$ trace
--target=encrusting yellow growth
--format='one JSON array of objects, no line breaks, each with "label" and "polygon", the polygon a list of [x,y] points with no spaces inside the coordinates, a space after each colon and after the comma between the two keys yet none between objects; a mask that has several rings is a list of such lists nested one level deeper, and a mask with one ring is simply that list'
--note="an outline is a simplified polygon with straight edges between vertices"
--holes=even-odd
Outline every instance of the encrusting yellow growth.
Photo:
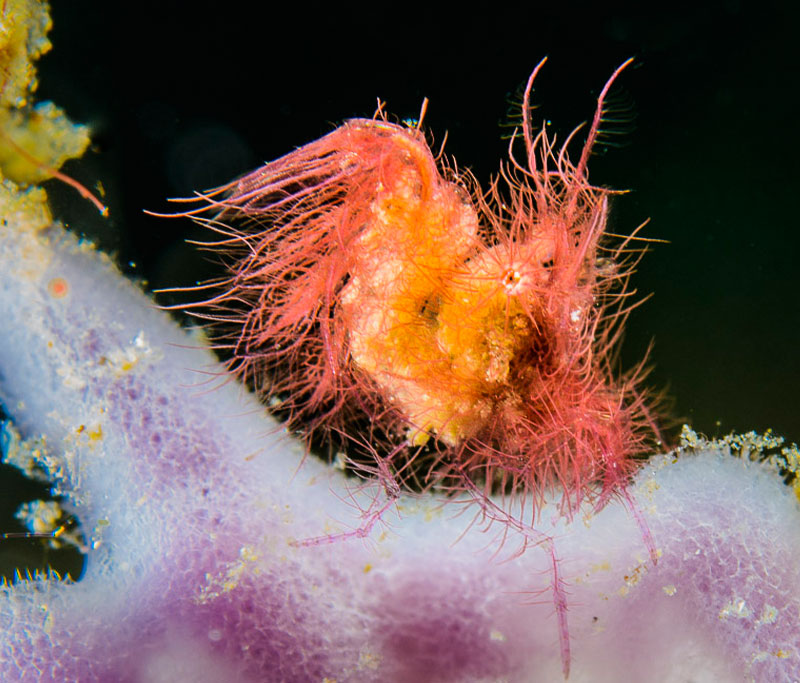
[{"label": "encrusting yellow growth", "polygon": [[53,176],[52,169],[58,169],[65,161],[82,156],[90,141],[88,128],[83,125],[72,124],[63,112],[51,102],[44,102],[28,110],[0,110],[0,128],[4,134],[0,137],[0,167],[3,175],[18,184],[25,185],[39,184]]},{"label": "encrusting yellow growth", "polygon": [[11,226],[24,225],[28,230],[36,231],[46,227],[52,223],[52,216],[48,206],[46,193],[42,188],[33,186],[23,190],[14,183],[8,180],[0,179],[0,214]]},{"label": "encrusting yellow growth", "polygon": [[28,105],[30,93],[36,90],[38,84],[34,61],[53,47],[46,35],[52,27],[48,4],[39,0],[6,0],[3,4],[3,14],[0,18],[0,72],[3,76],[3,85],[0,94],[0,108],[22,108]]},{"label": "encrusting yellow growth", "polygon": [[49,101],[33,106],[32,96],[38,86],[34,62],[52,47],[46,36],[51,27],[48,3],[42,0],[6,0],[0,22],[0,155],[0,174],[18,185],[33,185],[53,177],[55,171],[68,159],[80,157],[89,145],[89,132],[86,126],[72,124],[61,109]]}]

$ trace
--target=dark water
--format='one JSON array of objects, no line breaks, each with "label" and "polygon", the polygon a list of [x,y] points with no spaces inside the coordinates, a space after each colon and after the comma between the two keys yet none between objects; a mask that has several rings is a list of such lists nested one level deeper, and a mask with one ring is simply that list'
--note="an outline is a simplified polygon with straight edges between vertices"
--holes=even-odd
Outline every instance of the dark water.
[{"label": "dark water", "polygon": [[652,384],[669,389],[675,414],[708,435],[770,427],[794,441],[800,440],[800,415],[795,394],[800,376],[800,287],[797,149],[797,10],[777,1],[712,3],[686,12],[668,4],[662,12],[607,4],[527,3],[524,12],[499,12],[490,5],[473,15],[460,3],[452,14],[429,13],[418,5],[375,6],[367,15],[333,2],[323,16],[298,3],[271,15],[262,2],[178,2],[98,3],[87,0],[54,0],[54,50],[42,61],[40,97],[51,98],[95,129],[96,153],[66,169],[89,186],[101,179],[113,217],[105,222],[65,187],[51,188],[56,211],[71,224],[116,253],[129,272],[154,288],[194,283],[216,271],[181,240],[197,234],[187,223],[151,219],[141,209],[165,210],[164,198],[214,186],[325,133],[348,116],[371,116],[378,96],[400,117],[416,116],[424,96],[430,99],[426,123],[438,141],[448,132],[447,150],[485,182],[506,153],[499,129],[509,98],[544,54],[551,58],[535,89],[538,113],[563,135],[592,114],[595,95],[616,66],[631,55],[637,62],[619,81],[636,106],[637,120],[624,145],[592,160],[593,181],[632,191],[613,205],[613,229],[626,232],[649,217],[646,235],[669,240],[646,256],[634,281],[641,294],[655,294],[630,319],[622,363],[632,366],[654,338]]}]

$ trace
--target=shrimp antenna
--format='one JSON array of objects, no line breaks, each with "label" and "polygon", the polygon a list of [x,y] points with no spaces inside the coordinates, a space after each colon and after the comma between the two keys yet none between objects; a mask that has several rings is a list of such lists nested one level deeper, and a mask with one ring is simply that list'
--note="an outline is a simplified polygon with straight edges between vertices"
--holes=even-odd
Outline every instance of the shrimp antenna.
[{"label": "shrimp antenna", "polygon": [[602,89],[597,101],[597,105],[590,129],[579,160],[576,170],[577,177],[583,177],[586,172],[589,157],[597,139],[604,112],[604,103],[608,94],[609,90],[620,73],[634,61],[633,56],[622,63],[614,72]]}]

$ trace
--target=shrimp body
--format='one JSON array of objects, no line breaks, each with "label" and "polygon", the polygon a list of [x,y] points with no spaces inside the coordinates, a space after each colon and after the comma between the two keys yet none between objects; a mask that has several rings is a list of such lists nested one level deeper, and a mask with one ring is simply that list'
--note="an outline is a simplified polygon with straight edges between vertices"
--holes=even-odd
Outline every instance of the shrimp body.
[{"label": "shrimp body", "polygon": [[[420,129],[389,123],[380,107],[374,119],[356,119],[233,182],[199,197],[200,206],[183,211],[221,236],[208,246],[229,257],[229,276],[198,289],[214,288],[214,296],[193,306],[216,326],[216,344],[230,359],[228,365],[308,438],[338,432],[369,452],[376,464],[356,464],[356,472],[377,472],[388,495],[384,505],[376,501],[358,532],[308,539],[298,545],[309,546],[367,534],[405,484],[464,494],[476,503],[477,515],[487,527],[497,523],[520,539],[521,547],[540,546],[550,554],[553,593],[564,676],[571,664],[566,591],[553,539],[534,527],[545,498],[560,495],[562,513],[570,518],[583,502],[598,510],[613,496],[622,496],[639,524],[654,563],[658,556],[646,523],[625,490],[638,459],[659,436],[641,383],[643,364],[620,378],[613,370],[622,323],[631,308],[627,280],[642,250],[629,248],[637,233],[622,238],[606,235],[610,190],[590,184],[586,165],[599,132],[607,89],[627,63],[618,68],[602,91],[577,163],[570,161],[569,149],[578,129],[558,148],[543,129],[535,135],[529,118],[531,87],[544,61],[535,68],[525,91],[521,132],[510,145],[508,160],[485,192],[471,175],[454,171],[433,155]],[[520,162],[513,152],[521,141],[525,154]]]},{"label": "shrimp body", "polygon": [[435,483],[453,475],[481,483],[486,489],[523,490],[537,508],[546,492],[556,489],[562,493],[562,509],[571,514],[584,499],[599,507],[624,486],[655,427],[638,385],[640,370],[620,379],[611,371],[622,319],[626,314],[629,238],[613,246],[605,235],[610,190],[590,185],[586,165],[598,131],[607,84],[577,164],[570,162],[567,143],[556,149],[543,130],[535,136],[528,117],[530,90],[541,63],[529,80],[523,115],[524,164],[513,155],[485,192],[469,174],[458,174],[436,160],[419,129],[389,123],[380,109],[375,119],[352,119],[325,136],[203,197],[204,206],[186,212],[224,236],[216,245],[232,256],[230,274],[214,297],[197,305],[216,307],[211,319],[230,325],[217,342],[231,354],[231,368],[287,411],[290,423],[310,434],[323,428],[347,432],[349,421],[368,417],[393,444],[405,444],[411,460],[424,444],[438,454],[420,480]]}]

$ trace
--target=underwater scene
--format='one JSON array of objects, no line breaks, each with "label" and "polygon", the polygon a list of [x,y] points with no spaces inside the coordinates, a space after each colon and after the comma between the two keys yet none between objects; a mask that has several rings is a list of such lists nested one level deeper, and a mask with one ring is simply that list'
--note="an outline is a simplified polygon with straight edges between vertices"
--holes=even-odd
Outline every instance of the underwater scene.
[{"label": "underwater scene", "polygon": [[0,348],[0,619],[2,680],[413,681],[792,681],[800,676],[799,410],[800,323],[794,115],[797,10],[780,3],[713,3],[686,13],[618,5],[532,3],[521,11],[436,13],[416,7],[291,9],[278,18],[258,3],[115,3],[9,0],[2,5],[0,119],[0,309],[3,321]]}]

